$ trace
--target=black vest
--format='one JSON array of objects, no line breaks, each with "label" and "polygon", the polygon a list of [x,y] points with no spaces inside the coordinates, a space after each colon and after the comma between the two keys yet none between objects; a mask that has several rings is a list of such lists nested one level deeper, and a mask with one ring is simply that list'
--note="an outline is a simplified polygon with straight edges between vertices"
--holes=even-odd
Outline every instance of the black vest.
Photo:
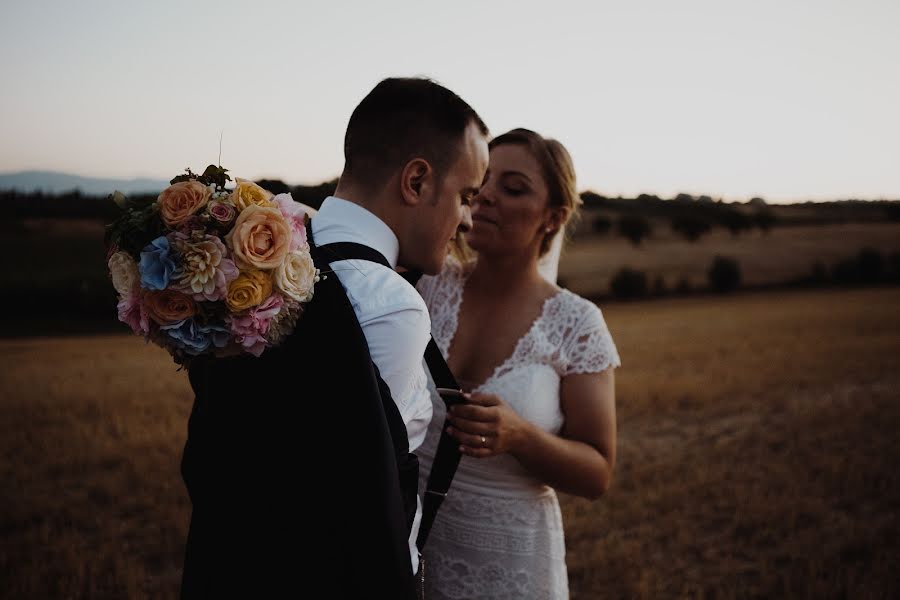
[{"label": "black vest", "polygon": [[309,231],[313,260],[326,277],[315,285],[314,299],[305,306],[293,334],[278,347],[266,350],[260,358],[243,356],[223,359],[198,358],[189,366],[189,377],[195,396],[181,470],[193,505],[182,586],[182,597],[305,597],[324,584],[327,598],[413,598],[414,592],[408,537],[416,508],[418,469],[416,457],[409,453],[405,425],[370,356],[367,343],[345,291],[328,263],[343,258],[377,259],[381,256],[370,248],[348,256],[349,248],[315,247]]}]

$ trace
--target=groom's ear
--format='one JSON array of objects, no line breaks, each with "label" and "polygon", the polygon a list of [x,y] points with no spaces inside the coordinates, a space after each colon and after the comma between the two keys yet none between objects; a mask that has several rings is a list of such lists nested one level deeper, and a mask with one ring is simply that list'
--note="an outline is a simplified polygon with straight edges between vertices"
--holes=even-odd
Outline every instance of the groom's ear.
[{"label": "groom's ear", "polygon": [[406,163],[400,174],[400,187],[401,195],[405,204],[412,206],[418,205],[429,193],[433,178],[434,172],[430,164],[425,159],[419,158],[415,158]]}]

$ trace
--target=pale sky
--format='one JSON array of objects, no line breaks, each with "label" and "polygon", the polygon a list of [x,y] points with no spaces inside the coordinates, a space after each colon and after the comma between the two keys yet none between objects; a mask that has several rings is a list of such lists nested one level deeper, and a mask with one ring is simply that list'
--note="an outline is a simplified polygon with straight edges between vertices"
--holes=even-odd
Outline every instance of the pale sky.
[{"label": "pale sky", "polygon": [[90,176],[171,178],[189,165],[197,171],[218,159],[220,132],[224,132],[222,164],[238,177],[276,177],[292,184],[321,182],[341,173],[343,132],[353,107],[382,77],[428,75],[460,94],[481,114],[494,135],[522,125],[562,141],[574,157],[580,188],[615,196],[648,193],[669,197],[681,192],[742,200],[758,195],[772,201],[849,198],[900,198],[900,0],[816,0],[480,1],[254,2],[200,1],[2,0],[0,14],[0,172],[43,168]]}]

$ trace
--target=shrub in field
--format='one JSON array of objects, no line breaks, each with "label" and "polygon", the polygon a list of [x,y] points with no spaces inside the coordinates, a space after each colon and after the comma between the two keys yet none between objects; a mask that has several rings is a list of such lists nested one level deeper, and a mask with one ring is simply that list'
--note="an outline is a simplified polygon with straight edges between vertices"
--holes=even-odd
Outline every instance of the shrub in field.
[{"label": "shrub in field", "polygon": [[739,287],[741,279],[741,273],[738,261],[729,257],[716,256],[708,272],[708,278],[711,288],[717,292],[724,293],[732,291]]},{"label": "shrub in field", "polygon": [[885,261],[883,255],[877,250],[870,248],[863,248],[857,257],[857,264],[860,275],[864,281],[871,282],[879,281],[882,277],[884,271]]},{"label": "shrub in field", "polygon": [[643,297],[647,295],[648,288],[646,274],[642,271],[624,267],[618,271],[611,281],[610,285],[612,294],[618,298],[626,299]]},{"label": "shrub in field", "polygon": [[659,296],[665,295],[667,291],[665,280],[662,275],[658,275],[654,280],[653,285],[653,294]]},{"label": "shrub in field", "polygon": [[612,227],[612,221],[608,217],[604,216],[598,216],[593,220],[592,225],[592,229],[594,233],[604,235],[608,233]]},{"label": "shrub in field", "polygon": [[826,283],[829,279],[829,275],[827,267],[821,261],[817,261],[812,266],[810,271],[809,282],[814,285],[821,285]]},{"label": "shrub in field", "polygon": [[647,219],[639,215],[624,215],[618,219],[618,229],[619,233],[631,241],[636,246],[640,245],[641,241],[652,232],[652,227]]},{"label": "shrub in field", "polygon": [[900,221],[900,202],[893,202],[885,206],[885,213],[889,221]]},{"label": "shrub in field", "polygon": [[721,224],[729,230],[733,236],[737,236],[744,231],[750,230],[753,226],[753,221],[750,217],[739,211],[732,208],[720,210],[719,220]]},{"label": "shrub in field", "polygon": [[889,256],[888,263],[888,274],[890,279],[896,282],[900,282],[900,252],[896,252]]},{"label": "shrub in field", "polygon": [[688,242],[696,242],[701,236],[710,232],[712,228],[711,222],[702,217],[688,213],[679,215],[673,218],[671,222],[671,227],[673,231],[682,235]]},{"label": "shrub in field", "polygon": [[756,212],[753,218],[757,227],[764,232],[768,232],[776,223],[776,218],[773,212],[767,209],[763,209]]},{"label": "shrub in field", "polygon": [[840,261],[834,264],[832,268],[832,276],[837,282],[847,284],[874,283],[882,280],[885,270],[885,260],[883,256],[878,250],[866,247],[861,249],[856,257]]}]

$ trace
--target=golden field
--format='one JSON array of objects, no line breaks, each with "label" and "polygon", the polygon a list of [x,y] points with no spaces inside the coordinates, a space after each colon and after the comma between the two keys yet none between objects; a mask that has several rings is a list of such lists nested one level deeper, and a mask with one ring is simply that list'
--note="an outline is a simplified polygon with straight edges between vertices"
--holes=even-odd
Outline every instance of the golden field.
[{"label": "golden field", "polygon": [[577,237],[564,253],[560,264],[559,277],[570,289],[582,295],[595,296],[608,293],[610,280],[621,267],[628,267],[646,272],[649,284],[661,276],[667,290],[673,290],[683,278],[695,289],[703,289],[708,285],[707,272],[715,256],[720,255],[736,259],[740,264],[743,285],[757,286],[783,283],[808,276],[817,262],[829,270],[836,262],[855,256],[862,247],[871,247],[886,256],[900,252],[900,222],[827,224],[802,226],[776,227],[767,233],[754,230],[735,236],[719,227],[693,244],[670,231],[666,224],[657,222],[654,226],[654,233],[637,248],[623,237],[615,235]]},{"label": "golden field", "polygon": [[[898,439],[900,416],[900,289],[895,288],[768,293],[610,304],[603,309],[624,361],[617,375],[619,457],[611,490],[599,502],[563,497],[572,598],[896,598],[900,593],[895,570],[900,562],[900,487]],[[171,598],[177,593],[189,505],[178,471],[191,399],[186,379],[163,351],[128,335],[0,340],[0,474],[5,485],[0,502],[0,595],[4,598]]]}]

